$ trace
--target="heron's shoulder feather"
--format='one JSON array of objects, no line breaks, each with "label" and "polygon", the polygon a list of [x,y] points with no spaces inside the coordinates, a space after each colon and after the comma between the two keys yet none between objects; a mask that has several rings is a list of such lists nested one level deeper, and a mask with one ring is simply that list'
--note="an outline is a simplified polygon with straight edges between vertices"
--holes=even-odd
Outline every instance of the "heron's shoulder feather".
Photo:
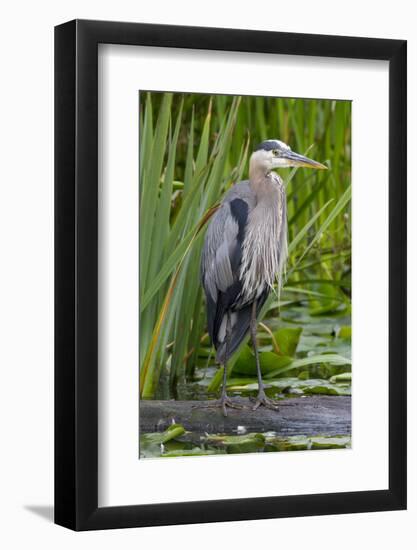
[{"label": "heron's shoulder feather", "polygon": [[228,191],[224,197],[223,204],[229,203],[235,199],[238,198],[245,201],[247,203],[250,210],[255,206],[256,202],[256,198],[255,194],[251,188],[249,180],[245,180],[234,184]]}]

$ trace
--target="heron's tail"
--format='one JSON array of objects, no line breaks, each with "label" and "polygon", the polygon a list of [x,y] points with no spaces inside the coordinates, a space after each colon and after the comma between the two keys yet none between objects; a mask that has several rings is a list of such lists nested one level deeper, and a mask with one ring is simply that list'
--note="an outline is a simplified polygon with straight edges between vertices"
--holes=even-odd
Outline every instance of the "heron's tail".
[{"label": "heron's tail", "polygon": [[[232,356],[246,336],[250,328],[251,310],[251,305],[235,312],[231,313],[231,333],[228,347],[225,336],[221,342],[217,342],[216,355],[216,359],[219,363],[223,364]],[[226,313],[222,324],[226,325],[227,319],[227,313]]]},{"label": "heron's tail", "polygon": [[[227,313],[225,313],[222,323],[222,327],[219,331],[218,338],[215,343],[216,351],[216,359],[220,364],[225,364],[238,348],[249,332],[252,312],[252,303],[243,308],[230,313],[231,317],[231,333],[228,347],[225,336],[225,329],[227,321]],[[264,292],[258,300],[257,307],[257,315],[259,315],[261,309],[268,295],[268,292]],[[224,324],[224,331],[222,329]]]}]

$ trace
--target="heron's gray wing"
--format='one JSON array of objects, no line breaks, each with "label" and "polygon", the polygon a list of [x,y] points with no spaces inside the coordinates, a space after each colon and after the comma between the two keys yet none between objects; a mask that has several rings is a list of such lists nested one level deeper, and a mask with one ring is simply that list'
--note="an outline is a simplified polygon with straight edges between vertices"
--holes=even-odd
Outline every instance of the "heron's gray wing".
[{"label": "heron's gray wing", "polygon": [[201,277],[207,300],[208,328],[212,341],[217,349],[224,339],[225,333],[225,314],[227,310],[232,308],[242,288],[239,278],[239,270],[242,254],[242,248],[249,208],[248,201],[232,195],[229,200],[224,201],[220,208],[213,217],[206,234],[201,265]]},{"label": "heron's gray wing", "polygon": [[210,223],[206,234],[201,263],[201,275],[202,283],[207,293],[211,295],[212,299],[216,300],[218,291],[224,291],[233,283],[241,257],[241,249],[248,213],[252,207],[253,197],[248,181],[244,181],[230,188],[223,200],[222,204],[213,217]]}]

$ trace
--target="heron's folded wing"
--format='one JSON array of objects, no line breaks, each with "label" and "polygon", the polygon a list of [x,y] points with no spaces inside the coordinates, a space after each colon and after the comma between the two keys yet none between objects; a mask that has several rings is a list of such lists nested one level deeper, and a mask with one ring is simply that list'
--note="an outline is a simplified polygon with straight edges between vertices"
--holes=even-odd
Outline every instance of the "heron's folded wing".
[{"label": "heron's folded wing", "polygon": [[225,293],[236,282],[239,272],[245,228],[248,215],[248,205],[244,200],[237,198],[229,202],[224,202],[214,216],[207,231],[203,252],[201,266],[202,283],[207,293],[216,301],[218,291]]},{"label": "heron's folded wing", "polygon": [[243,199],[235,198],[231,201],[223,203],[212,219],[207,232],[203,252],[201,268],[202,282],[207,296],[208,328],[213,341],[216,344],[218,334],[225,312],[234,302],[241,289],[241,284],[239,278],[239,270],[242,254],[242,247],[248,214],[248,204]]}]

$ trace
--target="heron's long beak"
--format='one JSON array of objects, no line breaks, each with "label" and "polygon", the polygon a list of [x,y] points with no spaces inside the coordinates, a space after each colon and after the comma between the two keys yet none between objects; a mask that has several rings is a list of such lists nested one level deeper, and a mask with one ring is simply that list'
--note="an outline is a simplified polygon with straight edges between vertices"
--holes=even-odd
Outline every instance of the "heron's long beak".
[{"label": "heron's long beak", "polygon": [[317,169],[327,169],[327,166],[309,158],[299,154],[292,151],[289,151],[282,156],[289,161],[289,166],[300,167],[307,167]]}]

